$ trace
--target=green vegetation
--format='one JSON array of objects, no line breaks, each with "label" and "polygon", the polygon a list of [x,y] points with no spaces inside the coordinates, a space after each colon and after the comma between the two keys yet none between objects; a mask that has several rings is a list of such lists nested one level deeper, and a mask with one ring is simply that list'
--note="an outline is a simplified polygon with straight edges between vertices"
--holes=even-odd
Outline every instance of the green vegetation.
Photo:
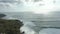
[{"label": "green vegetation", "polygon": [[1,33],[5,34],[3,33],[8,34],[23,34],[21,33],[20,33],[20,29],[23,25],[23,23],[21,21],[17,20],[10,20],[0,19],[0,33]]}]

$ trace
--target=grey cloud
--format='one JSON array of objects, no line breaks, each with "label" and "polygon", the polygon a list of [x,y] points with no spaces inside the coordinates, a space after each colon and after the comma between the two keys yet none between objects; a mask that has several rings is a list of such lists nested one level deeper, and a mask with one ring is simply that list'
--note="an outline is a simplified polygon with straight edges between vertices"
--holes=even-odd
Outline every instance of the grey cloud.
[{"label": "grey cloud", "polygon": [[5,7],[3,8],[14,6],[18,4],[20,4],[20,0],[0,0],[0,8],[2,8]]},{"label": "grey cloud", "polygon": [[0,0],[0,2],[7,3],[18,3],[20,1],[18,0]]},{"label": "grey cloud", "polygon": [[0,3],[0,7],[1,9],[5,8],[10,7],[11,4],[9,3]]},{"label": "grey cloud", "polygon": [[34,0],[34,2],[37,2],[42,1],[44,0]]},{"label": "grey cloud", "polygon": [[0,0],[1,1],[19,1],[17,0]]}]

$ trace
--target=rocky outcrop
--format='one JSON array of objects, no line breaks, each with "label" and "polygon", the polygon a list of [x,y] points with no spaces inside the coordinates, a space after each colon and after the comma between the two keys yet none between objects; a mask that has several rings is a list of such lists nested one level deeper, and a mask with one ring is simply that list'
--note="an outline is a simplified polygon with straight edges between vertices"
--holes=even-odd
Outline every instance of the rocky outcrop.
[{"label": "rocky outcrop", "polygon": [[24,25],[23,24],[20,20],[12,20],[0,19],[0,33],[7,34],[24,34],[20,32],[20,28]]},{"label": "rocky outcrop", "polygon": [[5,14],[0,14],[0,18],[2,18],[6,16]]}]

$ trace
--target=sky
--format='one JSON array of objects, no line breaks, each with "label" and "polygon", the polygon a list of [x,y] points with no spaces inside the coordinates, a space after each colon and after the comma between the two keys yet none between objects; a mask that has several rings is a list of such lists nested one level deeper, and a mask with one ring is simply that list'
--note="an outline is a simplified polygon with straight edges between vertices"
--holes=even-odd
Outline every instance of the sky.
[{"label": "sky", "polygon": [[0,11],[3,12],[13,12],[11,11],[16,12],[20,12],[31,11],[35,13],[46,13],[50,11],[54,11],[55,10],[60,9],[59,5],[60,7],[60,0],[0,0]]}]

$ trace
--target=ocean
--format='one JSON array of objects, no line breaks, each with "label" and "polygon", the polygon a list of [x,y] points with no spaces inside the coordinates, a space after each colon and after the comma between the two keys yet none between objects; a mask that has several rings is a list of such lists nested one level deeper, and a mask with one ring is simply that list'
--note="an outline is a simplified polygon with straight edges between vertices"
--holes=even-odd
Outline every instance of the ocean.
[{"label": "ocean", "polygon": [[24,26],[22,26],[20,30],[21,30],[22,33],[24,30],[25,34],[59,34],[60,32],[60,21],[58,20],[60,20],[59,16],[60,18],[59,13],[59,12],[52,13],[47,15],[41,14],[36,14],[32,12],[0,12],[1,13],[6,15],[7,16],[2,19],[17,19],[23,22]]}]

